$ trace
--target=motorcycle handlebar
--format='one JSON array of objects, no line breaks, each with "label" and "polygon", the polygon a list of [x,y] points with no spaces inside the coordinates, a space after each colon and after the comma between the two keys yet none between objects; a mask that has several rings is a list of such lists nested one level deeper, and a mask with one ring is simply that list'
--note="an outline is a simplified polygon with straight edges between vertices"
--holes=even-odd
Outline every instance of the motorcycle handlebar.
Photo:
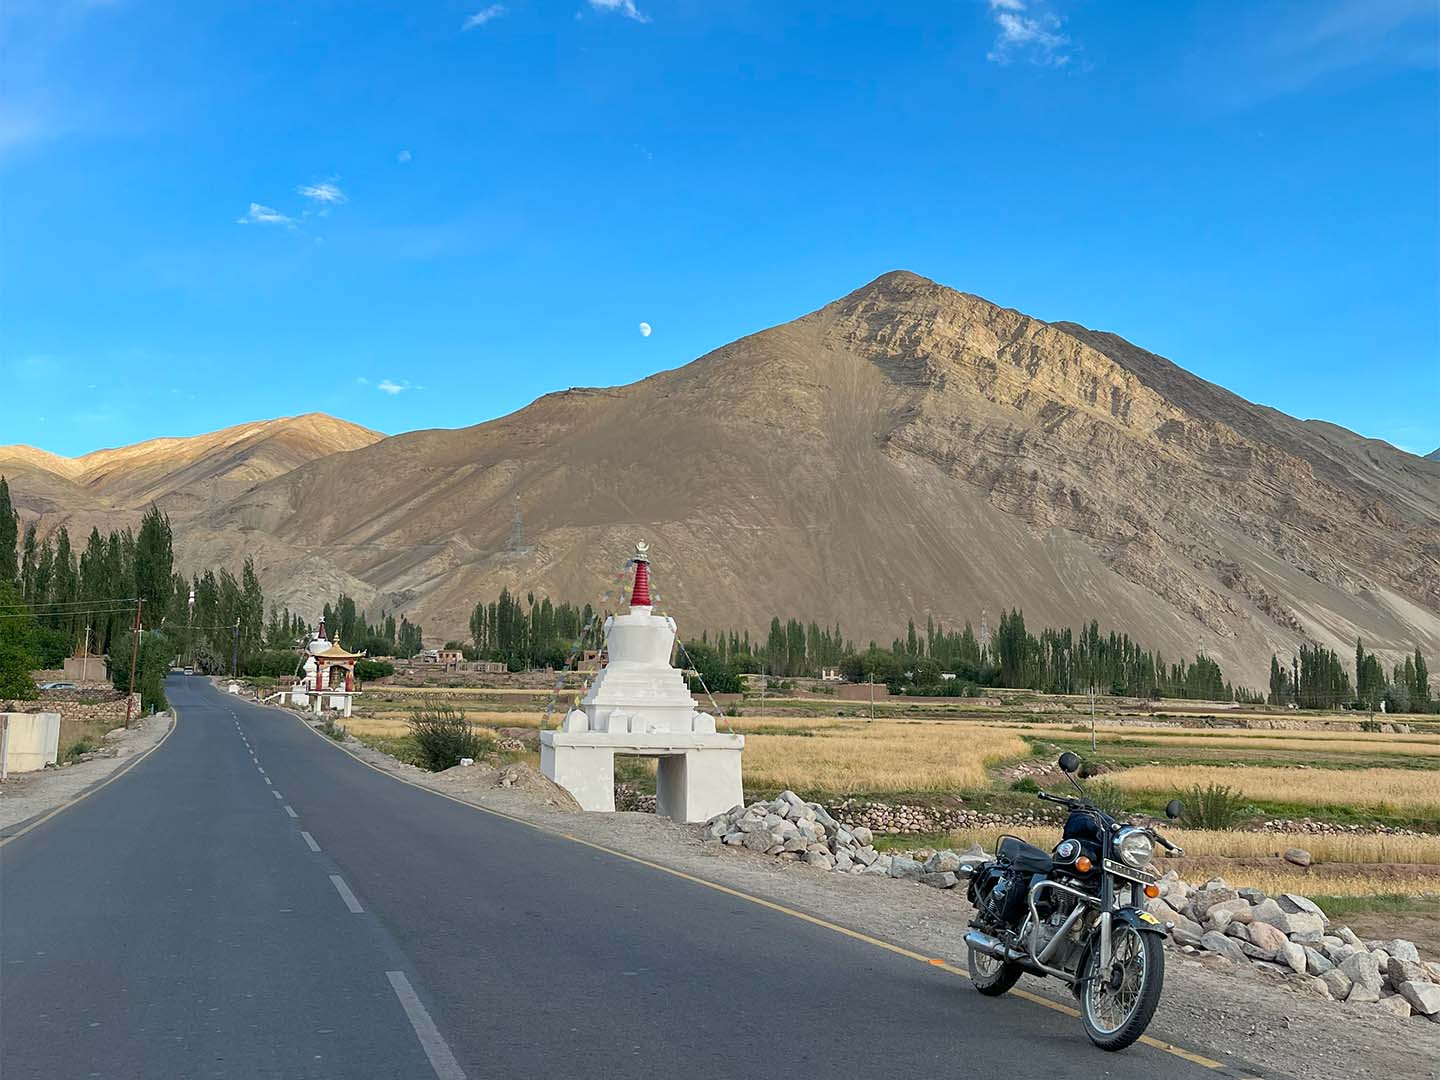
[{"label": "motorcycle handlebar", "polygon": [[1069,807],[1074,807],[1080,805],[1078,800],[1041,791],[1036,795],[1039,799],[1052,802]]}]

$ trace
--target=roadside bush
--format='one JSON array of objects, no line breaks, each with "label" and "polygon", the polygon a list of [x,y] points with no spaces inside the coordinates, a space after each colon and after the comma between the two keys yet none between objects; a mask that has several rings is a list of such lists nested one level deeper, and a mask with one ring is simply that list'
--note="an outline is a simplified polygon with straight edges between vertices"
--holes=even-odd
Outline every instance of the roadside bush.
[{"label": "roadside bush", "polygon": [[61,757],[61,762],[68,762],[96,749],[96,745],[87,737],[82,737],[66,747]]},{"label": "roadside bush", "polygon": [[1212,783],[1204,787],[1197,785],[1187,790],[1182,797],[1184,808],[1182,818],[1187,828],[1209,830],[1228,830],[1234,827],[1244,813],[1245,804],[1242,796],[1228,786]]},{"label": "roadside bush", "polygon": [[1037,783],[1032,777],[1026,776],[1015,781],[1011,786],[1012,791],[1027,793],[1037,793],[1040,789]]},{"label": "roadside bush", "polygon": [[412,709],[408,723],[422,767],[437,772],[453,767],[464,757],[477,758],[495,748],[492,740],[467,719],[465,713],[442,701],[429,700]]}]

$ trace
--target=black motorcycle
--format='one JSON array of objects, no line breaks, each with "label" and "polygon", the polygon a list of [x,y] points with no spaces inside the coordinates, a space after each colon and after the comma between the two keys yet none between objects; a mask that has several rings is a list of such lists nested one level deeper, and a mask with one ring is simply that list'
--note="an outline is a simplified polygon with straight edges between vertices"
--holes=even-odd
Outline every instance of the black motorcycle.
[{"label": "black motorcycle", "polygon": [[[994,861],[970,869],[969,899],[976,911],[966,938],[970,976],[979,992],[996,997],[1008,991],[1023,973],[1056,977],[1069,985],[1079,1001],[1082,1021],[1092,1043],[1111,1052],[1127,1048],[1143,1034],[1157,1006],[1163,986],[1165,925],[1142,908],[1146,897],[1158,897],[1157,874],[1150,866],[1156,843],[1179,856],[1184,854],[1150,826],[1119,822],[1092,803],[1075,777],[1082,764],[1077,754],[1065,752],[1058,764],[1081,798],[1040,792],[1039,798],[1069,808],[1061,840],[1050,854],[1009,835],[1000,837]],[[1165,808],[1168,819],[1179,818],[1182,805],[1175,799]]]}]

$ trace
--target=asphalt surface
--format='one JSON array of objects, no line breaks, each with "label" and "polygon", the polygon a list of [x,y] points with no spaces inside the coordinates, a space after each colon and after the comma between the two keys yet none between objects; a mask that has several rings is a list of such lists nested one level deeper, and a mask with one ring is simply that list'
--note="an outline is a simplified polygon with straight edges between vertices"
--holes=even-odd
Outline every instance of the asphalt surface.
[{"label": "asphalt surface", "polygon": [[113,783],[0,849],[0,1075],[6,1080],[83,1077],[606,1078],[631,1076],[857,1078],[953,1075],[979,1078],[1195,1076],[1208,1071],[1149,1046],[1110,1056],[1090,1047],[1076,1020],[1019,999],[983,999],[967,981],[799,919],[447,800],[367,768],[287,715],[225,696],[199,678],[172,677],[167,691],[181,718],[165,744]]}]

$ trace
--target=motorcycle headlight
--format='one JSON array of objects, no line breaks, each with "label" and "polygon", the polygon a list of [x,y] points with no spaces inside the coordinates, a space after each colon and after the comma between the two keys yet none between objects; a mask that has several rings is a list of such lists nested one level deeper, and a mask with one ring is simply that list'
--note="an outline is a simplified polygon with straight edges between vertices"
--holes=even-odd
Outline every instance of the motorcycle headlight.
[{"label": "motorcycle headlight", "polygon": [[1145,866],[1153,857],[1154,845],[1147,833],[1140,828],[1130,827],[1121,830],[1115,841],[1115,849],[1120,860],[1131,867],[1138,868]]}]

